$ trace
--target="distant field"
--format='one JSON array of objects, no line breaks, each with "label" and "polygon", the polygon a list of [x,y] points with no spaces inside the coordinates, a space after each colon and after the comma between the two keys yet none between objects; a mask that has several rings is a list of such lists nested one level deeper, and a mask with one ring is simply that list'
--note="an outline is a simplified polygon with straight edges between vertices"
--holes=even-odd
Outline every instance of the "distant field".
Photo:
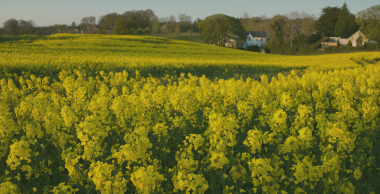
[{"label": "distant field", "polygon": [[198,33],[189,34],[187,33],[182,33],[179,35],[177,35],[173,33],[174,34],[145,34],[142,36],[147,36],[160,37],[172,39],[177,40],[183,40],[192,42],[203,43],[203,40],[200,34]]},{"label": "distant field", "polygon": [[0,42],[0,75],[28,73],[37,74],[42,76],[49,75],[56,75],[62,70],[71,70],[79,68],[86,69],[89,73],[99,71],[126,71],[133,75],[137,69],[143,77],[149,75],[156,77],[167,75],[178,76],[182,73],[200,76],[204,75],[211,79],[218,77],[226,79],[233,77],[238,77],[259,79],[261,74],[266,74],[271,77],[280,72],[287,72],[291,70],[310,69],[329,69],[350,68],[359,66],[363,63],[375,63],[379,57],[379,52],[339,54],[312,56],[289,56],[257,53],[228,48],[219,47],[186,41],[169,39],[159,37],[141,36],[88,35],[57,34],[50,36],[40,37],[36,36],[30,37],[26,36],[18,37],[1,37]]}]

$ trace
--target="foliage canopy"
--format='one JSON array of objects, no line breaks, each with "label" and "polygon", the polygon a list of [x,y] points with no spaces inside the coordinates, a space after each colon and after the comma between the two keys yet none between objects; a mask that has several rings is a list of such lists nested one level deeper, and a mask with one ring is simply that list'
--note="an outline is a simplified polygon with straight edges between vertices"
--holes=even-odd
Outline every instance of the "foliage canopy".
[{"label": "foliage canopy", "polygon": [[365,10],[361,11],[357,14],[356,22],[360,27],[360,31],[364,33],[368,39],[376,40],[379,44],[380,40],[380,5],[375,5]]},{"label": "foliage canopy", "polygon": [[339,14],[335,29],[335,35],[344,38],[348,38],[358,30],[358,28],[355,22],[356,17],[355,16],[354,14],[350,13],[350,12],[347,7],[347,5],[345,2],[339,13]]},{"label": "foliage canopy", "polygon": [[221,14],[215,14],[207,17],[203,20],[201,20],[199,24],[200,32],[205,43],[221,46],[225,46],[226,43],[232,43],[234,39],[236,42],[236,46],[238,47],[244,44],[246,41],[245,31],[242,25],[240,20],[236,18]]},{"label": "foliage canopy", "polygon": [[338,7],[332,7],[328,6],[322,9],[322,13],[321,15],[315,23],[315,28],[318,32],[323,33],[324,33],[325,36],[335,36],[335,30],[337,22],[339,18],[339,14],[341,9]]}]

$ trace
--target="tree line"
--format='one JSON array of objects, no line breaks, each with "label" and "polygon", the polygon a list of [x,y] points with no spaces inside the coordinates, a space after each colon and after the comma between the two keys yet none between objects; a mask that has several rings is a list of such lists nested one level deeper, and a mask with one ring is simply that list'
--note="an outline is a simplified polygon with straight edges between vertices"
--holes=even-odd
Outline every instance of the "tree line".
[{"label": "tree line", "polygon": [[[241,48],[246,41],[244,31],[266,31],[269,39],[266,45],[267,49],[272,53],[281,54],[304,54],[320,52],[323,41],[328,41],[330,37],[335,37],[348,38],[360,29],[369,39],[380,42],[380,5],[374,6],[360,12],[356,15],[352,14],[348,8],[345,2],[342,7],[326,7],[322,9],[322,13],[318,19],[313,15],[305,13],[292,12],[286,15],[276,15],[272,18],[268,18],[264,15],[260,17],[251,17],[246,13],[240,18],[235,18],[221,14],[211,15],[200,21],[199,27],[204,42],[208,44],[223,46],[232,46],[228,44],[234,43],[233,47]],[[361,49],[365,49],[372,50],[377,49],[377,44],[366,44],[353,48],[351,41],[347,44],[336,47],[328,47],[325,52],[347,51]],[[358,42],[362,42],[363,38],[362,36]]]},{"label": "tree line", "polygon": [[[305,13],[292,12],[286,15],[276,15],[269,19],[264,15],[260,17],[250,17],[246,12],[241,18],[236,18],[220,14],[209,16],[202,20],[197,18],[194,22],[191,17],[185,14],[180,14],[177,18],[173,15],[166,17],[159,17],[154,14],[153,10],[149,9],[145,10],[135,10],[127,11],[122,14],[115,13],[109,13],[98,18],[92,16],[84,17],[78,25],[74,22],[70,25],[57,25],[40,27],[36,27],[34,21],[30,21],[10,19],[3,23],[4,27],[0,29],[0,34],[12,35],[33,34],[44,35],[61,32],[68,33],[97,34],[110,34],[133,35],[144,34],[173,33],[177,34],[184,33],[196,33],[200,32],[205,43],[222,46],[226,46],[232,39],[236,40],[237,48],[246,42],[245,38],[244,31],[266,31],[269,37],[266,47],[273,53],[282,54],[303,54],[319,52],[322,41],[328,41],[328,37],[337,37],[346,38],[350,36],[358,30],[360,30],[369,38],[378,42],[380,41],[380,5],[373,6],[356,14],[351,13],[346,3],[341,7],[324,7],[319,17]],[[355,49],[348,45],[343,45],[347,47],[330,47],[325,51],[342,51]],[[374,48],[366,44],[356,48]]]},{"label": "tree line", "polygon": [[72,22],[71,25],[59,24],[50,26],[36,27],[35,23],[31,20],[26,22],[23,20],[10,19],[3,23],[3,28],[0,29],[0,34],[11,35],[33,34],[44,35],[63,32],[66,33],[95,34],[109,34],[132,35],[144,34],[155,33],[153,34],[162,33],[195,33],[199,32],[198,24],[200,19],[193,21],[191,17],[183,13],[179,14],[177,18],[173,15],[166,17],[162,17],[160,18],[154,14],[153,10],[148,9],[146,10],[135,10],[127,11],[122,14],[115,13],[109,13],[98,18],[91,16],[82,18],[79,24]]},{"label": "tree line", "polygon": [[[268,41],[267,46],[270,49],[271,53],[286,54],[303,54],[319,52],[322,46],[321,43],[329,41],[329,37],[336,37],[347,38],[349,37],[359,30],[366,35],[367,38],[379,42],[380,38],[379,34],[380,30],[380,5],[373,6],[356,14],[351,13],[346,3],[344,3],[342,7],[324,7],[320,16],[317,20],[314,15],[300,14],[293,12],[285,16],[278,15],[272,18],[272,22],[268,23],[270,27],[268,32],[272,37],[270,41]],[[371,44],[366,43],[355,48],[352,47],[352,42],[348,41],[347,45],[341,45],[337,44],[337,47],[328,47],[326,51],[328,52],[347,51],[355,49],[368,49],[370,50],[377,49],[377,43]],[[360,38],[360,43],[362,42]]]}]

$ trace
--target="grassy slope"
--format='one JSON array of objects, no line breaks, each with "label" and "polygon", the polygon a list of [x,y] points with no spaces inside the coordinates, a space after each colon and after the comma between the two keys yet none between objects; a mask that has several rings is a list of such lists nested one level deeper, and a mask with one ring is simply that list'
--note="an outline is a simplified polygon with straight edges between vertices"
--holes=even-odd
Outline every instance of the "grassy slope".
[{"label": "grassy slope", "polygon": [[178,40],[183,40],[192,42],[203,43],[203,40],[200,34],[198,33],[189,34],[187,33],[183,33],[179,35],[177,35],[173,33],[174,34],[145,34],[142,36],[148,36],[159,37],[171,39]]},{"label": "grassy slope", "polygon": [[261,74],[273,76],[280,72],[287,72],[293,69],[305,69],[309,68],[326,70],[330,69],[355,67],[369,63],[377,63],[380,58],[379,52],[339,54],[312,56],[287,56],[249,52],[235,49],[212,46],[203,44],[157,37],[141,36],[87,35],[77,35],[59,34],[45,37],[35,37],[31,39],[27,37],[8,39],[4,41],[6,37],[2,37],[0,41],[0,77],[9,74],[20,74],[27,72],[43,76],[47,75],[55,77],[61,70],[85,69],[90,72],[103,71],[120,71],[125,70],[132,74],[139,69],[141,77],[150,75],[157,77],[167,75],[178,76],[182,73],[189,73],[199,76],[205,75],[212,79],[216,77],[225,79],[242,76],[259,79]]}]

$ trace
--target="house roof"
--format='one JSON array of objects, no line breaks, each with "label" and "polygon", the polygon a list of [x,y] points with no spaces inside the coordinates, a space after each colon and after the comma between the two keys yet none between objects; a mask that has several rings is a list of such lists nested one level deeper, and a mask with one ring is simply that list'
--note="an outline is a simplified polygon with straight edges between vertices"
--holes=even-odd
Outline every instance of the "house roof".
[{"label": "house roof", "polygon": [[252,37],[267,37],[267,32],[265,31],[245,31],[245,35],[248,36],[250,33]]}]

